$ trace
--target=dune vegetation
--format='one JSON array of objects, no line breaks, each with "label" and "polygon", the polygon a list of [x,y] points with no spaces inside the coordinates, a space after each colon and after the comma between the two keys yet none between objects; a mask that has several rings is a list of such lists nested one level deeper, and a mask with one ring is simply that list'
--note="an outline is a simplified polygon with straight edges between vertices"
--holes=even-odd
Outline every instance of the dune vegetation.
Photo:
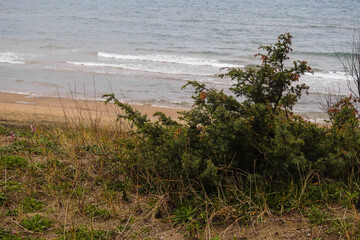
[{"label": "dune vegetation", "polygon": [[[221,77],[231,78],[234,82],[229,95],[194,81],[188,83],[183,87],[192,87],[194,104],[190,110],[181,112],[179,119],[172,119],[160,112],[155,114],[158,120],[152,120],[129,105],[117,100],[113,94],[104,95],[105,102],[120,107],[122,112],[114,126],[103,126],[70,121],[65,126],[25,126],[0,124],[0,204],[1,208],[0,239],[290,239],[359,239],[360,179],[359,165],[360,147],[359,114],[356,107],[359,99],[349,95],[326,108],[330,120],[328,124],[320,126],[294,114],[292,108],[309,87],[299,83],[300,77],[311,69],[305,61],[290,61],[288,55],[291,51],[292,38],[291,34],[281,34],[273,46],[260,46],[261,53],[254,55],[260,59],[260,64],[243,69],[231,68]],[[245,101],[238,101],[240,96],[245,97]]]}]

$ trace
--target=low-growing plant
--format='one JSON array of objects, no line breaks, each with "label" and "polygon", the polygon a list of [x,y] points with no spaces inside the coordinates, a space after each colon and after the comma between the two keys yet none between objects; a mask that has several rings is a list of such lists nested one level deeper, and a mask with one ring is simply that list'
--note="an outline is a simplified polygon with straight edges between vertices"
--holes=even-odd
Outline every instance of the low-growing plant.
[{"label": "low-growing plant", "polygon": [[127,225],[123,225],[121,224],[117,226],[117,229],[121,232],[123,232],[125,230],[130,230],[131,228],[131,227]]},{"label": "low-growing plant", "polygon": [[127,192],[129,188],[129,183],[125,181],[123,181],[117,180],[119,181],[109,182],[107,184],[107,189],[111,191],[117,191],[122,192],[122,198],[124,201],[128,201],[128,194]]},{"label": "low-growing plant", "polygon": [[340,218],[336,218],[331,222],[329,227],[327,230],[328,233],[335,234],[339,236],[346,236],[346,238],[351,239],[359,239],[360,235],[359,229],[358,226],[347,219]]},{"label": "low-growing plant", "polygon": [[23,168],[27,166],[28,162],[26,159],[20,156],[8,155],[2,155],[4,156],[0,156],[0,165],[8,169],[21,168]]},{"label": "low-growing plant", "polygon": [[12,209],[14,210],[9,210],[6,212],[6,216],[18,216],[19,212],[17,208]]},{"label": "low-growing plant", "polygon": [[115,182],[110,182],[106,183],[107,189],[109,190],[122,192],[128,190],[129,186],[128,186],[129,184],[123,181],[113,181]]},{"label": "low-growing plant", "polygon": [[87,227],[83,226],[78,226],[66,231],[64,236],[60,237],[60,239],[73,240],[92,240],[96,239],[101,240],[109,240],[114,239],[114,233],[108,231],[100,230],[89,230]]},{"label": "low-growing plant", "polygon": [[44,202],[41,201],[34,198],[28,197],[26,197],[22,202],[22,207],[24,212],[27,213],[38,211],[43,211],[45,206]]},{"label": "low-growing plant", "polygon": [[18,239],[16,235],[13,234],[11,230],[8,230],[0,227],[0,239],[3,239],[14,240]]},{"label": "low-growing plant", "polygon": [[175,210],[172,215],[173,215],[171,219],[175,224],[182,223],[180,224],[185,224],[190,222],[195,221],[195,216],[197,209],[192,207],[190,204],[188,204],[186,205],[180,206],[176,209]]},{"label": "low-growing plant", "polygon": [[303,214],[307,219],[308,220],[311,227],[327,224],[335,217],[331,215],[328,210],[321,209],[317,206],[311,206],[310,208],[304,211],[303,210]]},{"label": "low-growing plant", "polygon": [[0,205],[2,205],[7,202],[8,202],[8,198],[7,197],[4,193],[0,193]]},{"label": "low-growing plant", "polygon": [[33,139],[27,140],[29,139],[15,139],[11,147],[18,152],[24,152],[40,155],[43,153],[43,149],[38,145],[40,144],[35,144],[35,142]]},{"label": "low-growing plant", "polygon": [[14,230],[11,230],[0,227],[0,239],[5,240],[31,240],[32,238],[25,236],[21,234]]},{"label": "low-growing plant", "polygon": [[176,208],[173,212],[171,218],[174,224],[180,224],[185,228],[186,232],[185,231],[185,236],[189,238],[196,238],[200,232],[201,232],[205,225],[203,219],[201,218],[201,214],[199,214],[199,209],[192,206],[193,205],[189,202],[186,203],[181,205]]},{"label": "low-growing plant", "polygon": [[4,186],[7,193],[8,192],[17,191],[22,189],[22,187],[23,187],[21,183],[16,181],[11,181],[1,182],[0,180],[0,185],[1,187]]},{"label": "low-growing plant", "polygon": [[52,226],[53,221],[52,220],[37,214],[34,216],[22,219],[20,223],[22,227],[23,227],[28,230],[36,232],[42,232],[48,229]]},{"label": "low-growing plant", "polygon": [[86,205],[85,211],[86,215],[92,218],[96,218],[105,220],[111,217],[111,211],[107,209],[102,209],[94,205],[88,205],[87,207]]}]

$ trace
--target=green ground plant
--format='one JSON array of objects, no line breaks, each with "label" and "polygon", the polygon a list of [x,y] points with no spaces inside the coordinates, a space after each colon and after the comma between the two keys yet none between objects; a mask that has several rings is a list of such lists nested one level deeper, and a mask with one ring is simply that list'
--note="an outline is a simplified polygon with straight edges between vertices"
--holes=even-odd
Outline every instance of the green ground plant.
[{"label": "green ground plant", "polygon": [[0,157],[0,165],[8,169],[21,168],[23,168],[27,166],[27,160],[20,156],[8,155],[4,155]]},{"label": "green ground plant", "polygon": [[8,200],[7,196],[3,193],[1,193],[0,196],[0,204],[2,205],[8,202]]},{"label": "green ground plant", "polygon": [[113,233],[101,230],[91,230],[89,229],[85,226],[78,226],[66,231],[65,236],[59,238],[60,240],[64,239],[69,240],[92,240],[96,239],[103,240],[109,240],[114,238]]},{"label": "green ground plant", "polygon": [[21,183],[15,181],[11,181],[11,180],[6,182],[0,181],[0,186],[5,188],[5,191],[8,192],[17,191],[21,190],[22,186],[23,187]]},{"label": "green ground plant", "polygon": [[39,211],[43,211],[45,206],[45,204],[41,201],[34,198],[28,197],[26,197],[22,202],[22,207],[24,212],[27,213]]},{"label": "green ground plant", "polygon": [[195,220],[195,216],[197,209],[192,207],[189,203],[188,205],[183,206],[179,206],[173,213],[173,215],[172,220],[173,220],[175,224],[180,223],[186,223],[191,222]]},{"label": "green ground plant", "polygon": [[32,217],[30,217],[22,219],[20,223],[21,225],[22,226],[28,230],[36,232],[42,232],[48,229],[52,226],[53,221],[52,220],[37,214]]},{"label": "green ground plant", "polygon": [[87,207],[86,205],[85,211],[86,215],[92,218],[100,219],[105,220],[111,217],[111,211],[107,209],[103,209],[93,205],[88,205]]},{"label": "green ground plant", "polygon": [[5,229],[0,227],[0,239],[7,240],[31,240],[32,238],[22,235],[13,230],[11,230]]}]

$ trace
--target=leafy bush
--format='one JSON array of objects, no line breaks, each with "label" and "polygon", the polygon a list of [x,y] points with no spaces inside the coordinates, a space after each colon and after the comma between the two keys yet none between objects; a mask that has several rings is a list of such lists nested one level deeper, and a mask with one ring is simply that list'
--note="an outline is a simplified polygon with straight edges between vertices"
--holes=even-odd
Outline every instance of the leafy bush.
[{"label": "leafy bush", "polygon": [[331,127],[327,133],[325,144],[327,154],[323,157],[319,158],[315,165],[325,176],[336,178],[349,176],[353,177],[359,168],[360,140],[359,114],[355,106],[359,99],[354,99],[351,95],[348,97],[344,97],[328,109],[329,118],[332,124]]},{"label": "leafy bush", "polygon": [[357,128],[359,125],[359,113],[354,105],[355,104],[360,101],[358,99],[354,99],[351,94],[349,97],[344,97],[339,100],[339,101],[329,108],[328,113],[333,127],[337,128],[338,130],[346,128]]},{"label": "leafy bush", "polygon": [[228,76],[232,79],[238,81],[231,90],[238,96],[243,96],[247,97],[247,101],[254,104],[264,104],[269,107],[274,111],[276,111],[278,107],[291,110],[293,106],[301,96],[303,91],[310,88],[305,84],[292,85],[292,83],[297,82],[302,74],[306,72],[312,72],[306,61],[294,61],[292,68],[285,68],[286,62],[290,58],[286,55],[293,50],[291,47],[292,41],[292,36],[288,33],[279,35],[277,43],[273,46],[261,46],[258,48],[267,51],[267,55],[259,53],[254,56],[261,56],[262,61],[262,65],[248,67],[244,70],[236,68],[230,69],[228,73],[221,76]]},{"label": "leafy bush", "polygon": [[[357,112],[352,107],[350,99],[345,99],[333,107],[333,114],[331,118],[334,124],[332,128],[321,128],[294,115],[291,110],[304,91],[307,92],[309,87],[304,84],[297,84],[300,76],[312,70],[305,61],[295,61],[290,65],[288,54],[291,50],[292,36],[288,34],[281,34],[274,46],[259,46],[267,53],[254,55],[261,56],[262,64],[241,69],[233,68],[220,77],[229,77],[236,82],[230,89],[234,95],[228,95],[223,92],[206,86],[195,81],[189,81],[184,87],[194,87],[194,105],[192,109],[181,113],[180,121],[175,121],[160,113],[156,113],[157,120],[153,122],[130,106],[117,100],[113,94],[104,95],[107,103],[112,101],[126,112],[117,118],[129,121],[134,127],[131,133],[133,137],[125,142],[127,149],[123,162],[131,176],[142,183],[165,186],[180,184],[186,188],[191,185],[194,189],[204,188],[209,192],[221,187],[227,176],[240,176],[244,173],[255,173],[265,179],[288,181],[301,177],[311,169],[335,178],[347,176],[351,167],[353,173],[357,162],[359,134],[360,132]],[[238,101],[237,96],[247,97],[243,103]]]}]

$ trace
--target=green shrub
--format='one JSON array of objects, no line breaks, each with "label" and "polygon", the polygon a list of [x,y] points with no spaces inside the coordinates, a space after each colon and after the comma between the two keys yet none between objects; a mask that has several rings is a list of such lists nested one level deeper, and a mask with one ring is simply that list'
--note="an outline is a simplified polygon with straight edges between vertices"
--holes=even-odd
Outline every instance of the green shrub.
[{"label": "green shrub", "polygon": [[359,125],[359,113],[355,107],[354,104],[356,104],[359,100],[353,98],[351,94],[349,97],[344,97],[342,98],[332,106],[331,106],[328,110],[329,117],[332,123],[332,126],[338,129],[339,130],[346,128],[351,128],[353,129],[358,127]]},{"label": "green shrub", "polygon": [[237,68],[230,69],[227,74],[221,76],[229,76],[232,80],[236,80],[237,82],[231,90],[238,96],[245,96],[250,104],[263,104],[271,108],[272,111],[277,111],[278,106],[282,108],[286,111],[291,110],[294,105],[301,96],[303,91],[310,88],[305,84],[299,84],[294,86],[293,84],[299,80],[300,76],[307,72],[312,72],[306,61],[294,61],[292,68],[286,68],[286,63],[289,59],[288,55],[292,50],[291,46],[292,42],[292,36],[288,33],[279,35],[277,43],[273,46],[261,46],[258,48],[264,50],[268,53],[266,54],[259,53],[254,56],[261,56],[262,61],[262,65],[249,66],[244,70]]},{"label": "green shrub", "polygon": [[327,110],[332,124],[326,134],[326,139],[323,143],[326,153],[315,162],[314,166],[321,171],[324,176],[340,179],[340,178],[344,179],[354,177],[358,171],[360,161],[359,157],[360,151],[360,137],[359,118],[359,114],[354,105],[359,101],[349,96],[341,99]]},{"label": "green shrub", "polygon": [[[290,65],[288,55],[291,51],[292,35],[282,34],[275,45],[259,47],[267,52],[255,56],[261,56],[262,64],[241,69],[233,68],[220,77],[229,77],[236,82],[230,90],[234,95],[228,95],[223,92],[206,86],[195,81],[189,81],[184,87],[192,87],[194,91],[194,105],[189,111],[181,112],[180,121],[175,121],[160,113],[156,113],[157,120],[152,122],[148,117],[135,110],[130,105],[119,102],[113,94],[104,95],[107,103],[112,101],[126,112],[117,118],[129,121],[134,128],[131,133],[132,137],[124,143],[127,151],[122,160],[127,173],[142,184],[149,184],[155,188],[162,187],[177,189],[176,185],[186,188],[190,185],[194,189],[204,189],[209,192],[216,192],[229,177],[237,176],[241,177],[245,173],[254,173],[265,180],[280,180],[284,183],[299,179],[312,170],[326,176],[337,178],[343,178],[355,173],[358,160],[360,135],[358,115],[347,98],[335,105],[331,119],[334,123],[332,128],[321,128],[294,115],[291,111],[294,105],[309,88],[304,84],[297,84],[301,75],[312,71],[305,61],[295,61]],[[243,96],[247,100],[238,102],[237,96]]]}]

